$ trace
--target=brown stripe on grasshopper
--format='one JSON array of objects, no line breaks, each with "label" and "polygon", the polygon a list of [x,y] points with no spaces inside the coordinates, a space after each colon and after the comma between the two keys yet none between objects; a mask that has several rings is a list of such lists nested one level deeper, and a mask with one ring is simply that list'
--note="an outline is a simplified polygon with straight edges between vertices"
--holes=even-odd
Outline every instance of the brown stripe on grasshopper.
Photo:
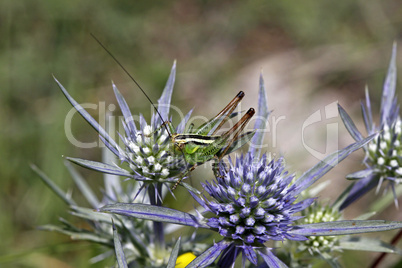
[{"label": "brown stripe on grasshopper", "polygon": [[[182,146],[182,148],[186,153],[187,149],[185,146],[193,145],[194,150],[191,154],[196,154],[198,150],[200,150],[199,154],[193,156],[194,163],[183,176],[195,169],[195,167],[209,160],[215,159],[215,167],[229,151],[232,145],[241,139],[241,134],[247,124],[255,113],[255,109],[250,108],[246,113],[233,127],[223,134],[218,136],[217,135],[211,136],[196,136],[200,139],[195,139],[195,137],[191,135],[180,135],[183,139],[182,138],[181,143],[176,146]],[[172,190],[176,189],[178,185],[179,185],[183,178],[180,178],[175,184],[172,188]],[[206,151],[206,158],[203,158],[202,152]],[[214,167],[214,174],[217,175],[217,171]],[[227,111],[234,111],[231,109],[227,109]],[[224,125],[220,123],[219,127]],[[197,158],[196,156],[201,157],[201,159]],[[217,114],[221,116],[221,113]]]},{"label": "brown stripe on grasshopper", "polygon": [[230,142],[225,149],[220,155],[218,158],[219,160],[220,161],[226,153],[232,144],[233,142],[237,140],[241,132],[242,132],[249,121],[253,116],[255,114],[255,110],[254,108],[250,108],[247,112],[241,119],[241,120],[234,125],[229,131],[224,134],[223,135],[223,136],[227,135],[228,136],[232,134],[233,133],[235,133],[233,139],[230,140]]}]

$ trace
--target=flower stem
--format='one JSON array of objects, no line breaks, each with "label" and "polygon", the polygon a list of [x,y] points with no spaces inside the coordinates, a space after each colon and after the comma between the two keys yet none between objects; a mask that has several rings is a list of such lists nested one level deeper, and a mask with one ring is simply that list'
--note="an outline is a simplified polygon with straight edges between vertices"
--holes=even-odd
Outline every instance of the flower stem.
[{"label": "flower stem", "polygon": [[[165,247],[164,230],[163,223],[154,221],[153,223],[155,239],[155,248],[156,252],[163,254],[164,254]],[[162,206],[161,193],[162,195],[162,185],[157,183],[156,187],[153,185],[149,186],[148,191],[149,196],[151,205]]]},{"label": "flower stem", "polygon": [[[378,256],[380,257],[377,257],[370,267],[372,268],[376,268],[381,262],[385,257],[387,253],[385,252],[382,253]],[[400,230],[393,238],[391,242],[391,245],[394,245],[401,239],[402,235],[402,230]]]}]

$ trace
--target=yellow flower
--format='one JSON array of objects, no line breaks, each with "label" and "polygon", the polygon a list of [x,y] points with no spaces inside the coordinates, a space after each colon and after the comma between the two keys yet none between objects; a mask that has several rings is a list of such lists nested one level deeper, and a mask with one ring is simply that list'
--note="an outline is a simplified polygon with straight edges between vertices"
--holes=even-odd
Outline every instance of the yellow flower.
[{"label": "yellow flower", "polygon": [[196,258],[196,256],[192,253],[190,251],[179,256],[178,257],[176,261],[176,265],[175,268],[184,268]]}]

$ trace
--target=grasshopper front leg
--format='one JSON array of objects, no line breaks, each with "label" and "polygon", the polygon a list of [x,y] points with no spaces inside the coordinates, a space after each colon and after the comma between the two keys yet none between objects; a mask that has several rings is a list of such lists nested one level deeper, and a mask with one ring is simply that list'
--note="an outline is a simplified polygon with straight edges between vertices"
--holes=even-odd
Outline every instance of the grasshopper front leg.
[{"label": "grasshopper front leg", "polygon": [[171,189],[172,191],[176,189],[177,187],[181,182],[185,176],[195,169],[197,165],[195,165],[193,166],[186,171],[180,179],[176,181],[176,182]]}]

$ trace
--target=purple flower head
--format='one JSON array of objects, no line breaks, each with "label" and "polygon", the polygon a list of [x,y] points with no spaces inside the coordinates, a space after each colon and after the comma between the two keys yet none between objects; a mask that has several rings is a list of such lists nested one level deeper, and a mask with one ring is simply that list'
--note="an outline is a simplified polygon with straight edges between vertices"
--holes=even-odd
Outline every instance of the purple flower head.
[{"label": "purple flower head", "polygon": [[[298,218],[294,214],[303,210],[313,202],[314,198],[309,198],[301,202],[296,202],[299,187],[292,183],[294,176],[285,171],[283,159],[269,161],[268,157],[264,154],[259,162],[255,162],[252,154],[248,153],[237,158],[234,164],[230,158],[227,170],[222,163],[220,170],[220,175],[211,183],[207,182],[202,185],[211,198],[207,200],[205,196],[199,201],[206,211],[205,217],[209,227],[219,232],[225,239],[229,239],[239,249],[253,250],[269,240],[282,241],[286,239],[295,240],[306,239],[306,238],[289,234],[293,228],[292,224]],[[251,262],[256,263],[252,253],[251,255],[246,255]]]}]

